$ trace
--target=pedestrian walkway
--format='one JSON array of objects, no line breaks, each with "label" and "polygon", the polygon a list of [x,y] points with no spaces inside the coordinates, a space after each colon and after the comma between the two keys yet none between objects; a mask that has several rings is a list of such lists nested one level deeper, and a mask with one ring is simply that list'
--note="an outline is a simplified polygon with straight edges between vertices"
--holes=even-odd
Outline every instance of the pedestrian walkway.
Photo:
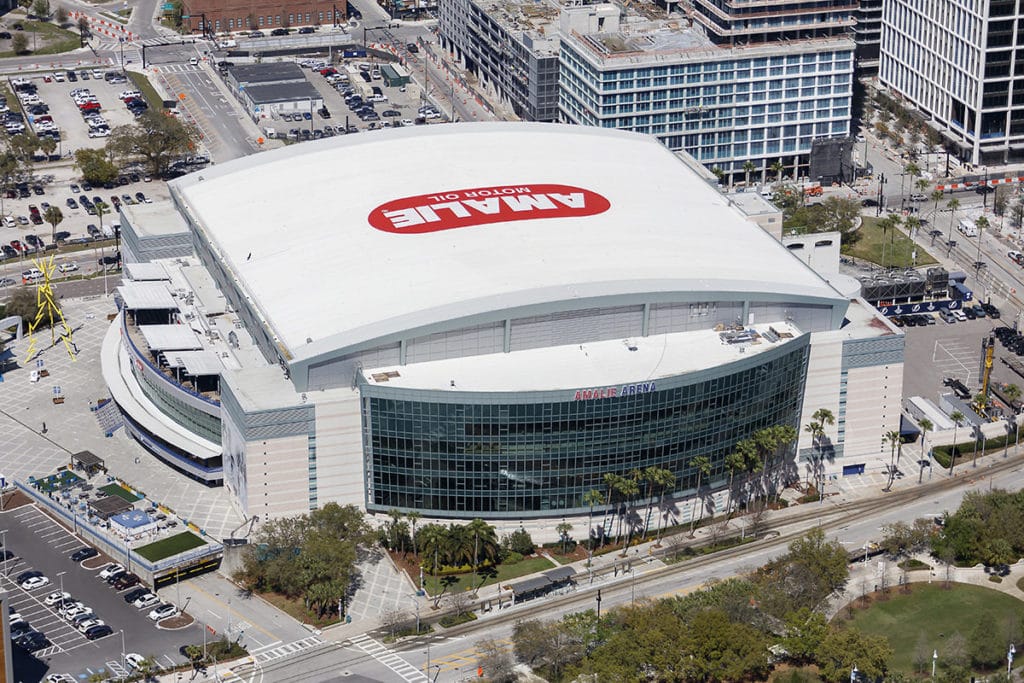
[{"label": "pedestrian walkway", "polygon": [[379,662],[385,665],[404,681],[411,683],[430,680],[425,674],[393,651],[367,634],[362,634],[353,637],[342,643],[343,646],[349,644],[369,655]]},{"label": "pedestrian walkway", "polygon": [[260,664],[264,664],[296,654],[317,647],[325,642],[318,636],[310,636],[310,637],[284,644],[273,644],[264,648],[260,648],[251,652],[254,661]]}]

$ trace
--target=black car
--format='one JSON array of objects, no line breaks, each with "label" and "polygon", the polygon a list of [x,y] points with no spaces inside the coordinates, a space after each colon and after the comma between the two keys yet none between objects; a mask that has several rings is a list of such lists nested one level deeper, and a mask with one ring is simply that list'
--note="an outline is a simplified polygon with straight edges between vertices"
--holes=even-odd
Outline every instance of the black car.
[{"label": "black car", "polygon": [[106,255],[97,260],[99,265],[113,265],[117,264],[120,260],[118,256],[114,255]]},{"label": "black car", "polygon": [[96,640],[110,635],[114,632],[109,625],[103,624],[89,628],[84,634],[87,639],[92,640]]},{"label": "black car", "polygon": [[961,309],[964,314],[969,320],[976,320],[977,316],[972,308],[968,306],[965,306]]},{"label": "black car", "polygon": [[147,588],[143,587],[139,587],[130,591],[123,596],[126,603],[131,603],[150,592]]},{"label": "black car", "polygon": [[84,182],[83,182],[81,186],[81,190],[84,192],[92,191],[93,187],[88,181]]},{"label": "black car", "polygon": [[77,209],[78,205],[75,199],[69,197],[66,201],[67,206],[72,209]]},{"label": "black car", "polygon": [[411,53],[415,54],[419,52],[418,47],[415,43],[408,43],[406,46],[407,50]]},{"label": "black car", "polygon": [[79,549],[70,555],[70,559],[75,562],[79,562],[89,558],[96,557],[99,553],[95,548],[87,546]]},{"label": "black car", "polygon": [[10,624],[10,635],[12,639],[20,637],[34,630],[27,621],[18,621]]},{"label": "black car", "polygon": [[297,33],[305,35],[314,33],[315,29],[312,27],[302,27],[298,29]]},{"label": "black car", "polygon": [[135,586],[141,583],[141,578],[134,574],[126,572],[117,576],[113,581],[108,581],[116,590],[123,590]]},{"label": "black car", "polygon": [[5,550],[0,551],[0,561],[5,561],[13,559],[16,557],[13,552],[5,549]]},{"label": "black car", "polygon": [[13,640],[15,645],[27,651],[32,652],[48,647],[51,643],[43,634],[37,631],[30,631]]},{"label": "black car", "polygon": [[71,82],[77,82],[78,78],[76,72],[68,70],[65,75],[68,81]]},{"label": "black car", "polygon": [[122,569],[107,577],[105,580],[108,585],[113,585],[116,580],[128,574],[128,572]]},{"label": "black car", "polygon": [[137,202],[142,203],[146,202],[146,197],[143,192],[140,191],[135,194],[135,198]]},{"label": "black car", "polygon": [[290,31],[285,28],[276,28],[271,31],[271,36],[284,36],[289,35]]},{"label": "black car", "polygon": [[23,583],[30,578],[42,576],[44,575],[42,571],[31,570],[20,573],[15,579],[15,582],[19,584]]},{"label": "black car", "polygon": [[68,231],[57,231],[54,236],[57,241],[62,241],[68,239],[72,234]]}]

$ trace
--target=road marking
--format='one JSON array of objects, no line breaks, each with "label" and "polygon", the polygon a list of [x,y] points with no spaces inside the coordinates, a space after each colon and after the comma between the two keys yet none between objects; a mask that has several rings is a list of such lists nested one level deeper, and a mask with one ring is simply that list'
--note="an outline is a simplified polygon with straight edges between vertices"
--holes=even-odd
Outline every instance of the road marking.
[{"label": "road marking", "polygon": [[349,642],[384,665],[408,683],[423,681],[429,681],[428,677],[421,671],[385,646],[366,634],[361,635],[350,638]]},{"label": "road marking", "polygon": [[268,646],[250,654],[255,662],[262,664],[277,660],[322,645],[324,641],[318,636],[310,636],[303,639],[284,644],[277,644],[281,642],[277,640],[272,649]]}]

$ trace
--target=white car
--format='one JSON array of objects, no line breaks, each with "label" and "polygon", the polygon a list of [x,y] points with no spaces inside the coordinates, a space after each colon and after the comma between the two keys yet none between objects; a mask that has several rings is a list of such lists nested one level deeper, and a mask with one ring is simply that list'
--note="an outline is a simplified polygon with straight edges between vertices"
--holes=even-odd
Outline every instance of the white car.
[{"label": "white car", "polygon": [[77,271],[78,267],[77,263],[71,262],[64,262],[66,263],[61,263],[58,267],[59,272],[63,273],[67,273]]},{"label": "white car", "polygon": [[17,227],[17,223],[13,216],[4,216],[2,220],[3,226],[9,228],[13,228]]},{"label": "white car", "polygon": [[78,617],[89,614],[90,618],[93,614],[93,610],[79,603],[79,604],[69,609],[63,613],[65,619],[70,622],[74,622]]},{"label": "white car", "polygon": [[89,130],[88,134],[88,138],[101,138],[110,136],[110,130],[103,128],[97,128]]},{"label": "white car", "polygon": [[50,594],[44,599],[44,605],[51,606],[71,599],[71,594],[67,592],[62,592],[58,591]]},{"label": "white car", "polygon": [[154,609],[148,614],[148,618],[153,621],[157,621],[169,618],[178,615],[178,610],[173,604],[165,603]]},{"label": "white car", "polygon": [[[76,679],[69,674],[61,673],[47,675],[45,679],[46,683],[76,683]],[[61,80],[63,80],[62,76]]]},{"label": "white car", "polygon": [[137,653],[128,653],[124,655],[124,659],[127,665],[134,669],[141,669],[144,662],[146,662],[146,658]]},{"label": "white car", "polygon": [[160,603],[160,598],[151,592],[134,601],[132,605],[138,609],[142,609],[156,605]]},{"label": "white car", "polygon": [[85,633],[89,629],[95,626],[105,625],[101,619],[89,619],[80,623],[77,628],[80,633]]},{"label": "white car", "polygon": [[112,563],[102,569],[99,574],[99,579],[105,580],[117,573],[125,570],[123,565]]},{"label": "white car", "polygon": [[125,90],[120,93],[119,99],[123,100],[133,98],[141,97],[142,95],[140,91],[134,90]]},{"label": "white car", "polygon": [[50,580],[44,576],[35,576],[27,579],[20,584],[21,588],[28,590],[34,590],[50,585]]}]

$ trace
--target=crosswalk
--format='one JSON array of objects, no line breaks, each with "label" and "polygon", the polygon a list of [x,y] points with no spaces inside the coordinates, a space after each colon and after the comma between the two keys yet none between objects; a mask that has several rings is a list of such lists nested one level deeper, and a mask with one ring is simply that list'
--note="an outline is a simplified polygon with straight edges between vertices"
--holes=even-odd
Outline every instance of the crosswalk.
[{"label": "crosswalk", "polygon": [[268,647],[267,649],[255,650],[252,655],[254,661],[260,664],[264,664],[279,659],[310,649],[322,644],[324,641],[318,636],[312,636],[289,643]]},{"label": "crosswalk", "polygon": [[122,666],[120,662],[112,660],[105,663],[108,670],[118,678],[127,678],[130,672]]},{"label": "crosswalk", "polygon": [[351,638],[348,642],[390,669],[405,682],[412,683],[423,681],[429,681],[428,677],[420,670],[409,663],[390,649],[366,634],[362,634]]}]

